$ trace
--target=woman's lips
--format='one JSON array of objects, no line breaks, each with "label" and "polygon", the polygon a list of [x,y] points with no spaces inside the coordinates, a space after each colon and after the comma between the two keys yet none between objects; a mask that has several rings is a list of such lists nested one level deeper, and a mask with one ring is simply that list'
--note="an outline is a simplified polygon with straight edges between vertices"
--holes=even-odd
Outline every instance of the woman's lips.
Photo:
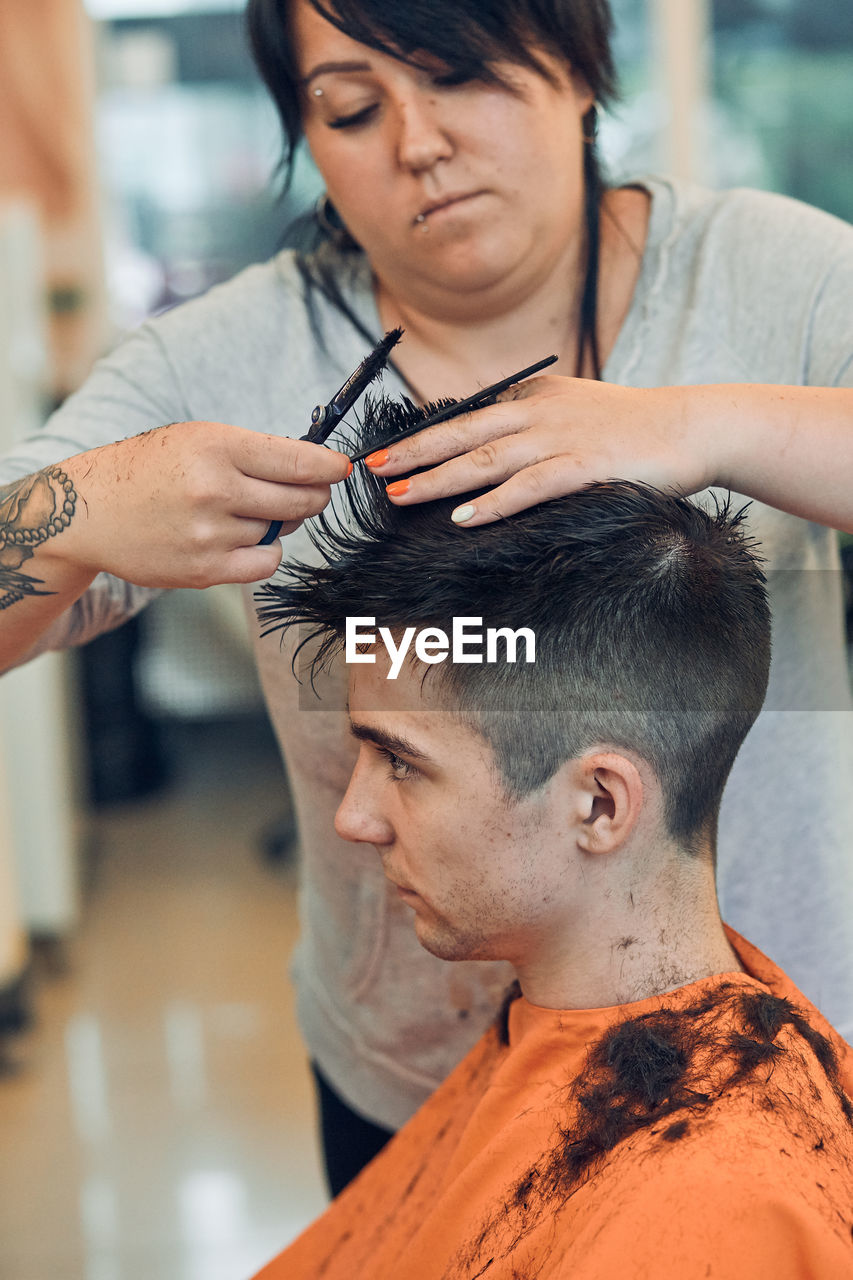
[{"label": "woman's lips", "polygon": [[423,224],[436,216],[456,208],[462,204],[467,203],[485,194],[482,190],[468,193],[461,193],[457,195],[449,195],[429,205],[418,214],[414,220],[416,224]]}]

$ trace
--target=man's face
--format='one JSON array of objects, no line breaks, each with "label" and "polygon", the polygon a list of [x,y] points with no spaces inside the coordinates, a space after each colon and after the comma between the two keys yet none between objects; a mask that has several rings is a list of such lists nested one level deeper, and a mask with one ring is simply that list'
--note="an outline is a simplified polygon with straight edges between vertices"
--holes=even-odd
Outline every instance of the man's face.
[{"label": "man's face", "polygon": [[558,943],[566,927],[566,895],[570,893],[574,860],[557,801],[560,790],[551,784],[516,803],[506,799],[490,745],[433,698],[429,675],[422,689],[423,667],[406,663],[397,680],[386,680],[387,663],[377,654],[377,665],[350,668],[350,710],[353,732],[360,742],[359,758],[336,818],[336,830],[345,839],[373,844],[382,861],[384,872],[413,912],[416,933],[424,948],[445,959],[505,959],[522,966]]}]

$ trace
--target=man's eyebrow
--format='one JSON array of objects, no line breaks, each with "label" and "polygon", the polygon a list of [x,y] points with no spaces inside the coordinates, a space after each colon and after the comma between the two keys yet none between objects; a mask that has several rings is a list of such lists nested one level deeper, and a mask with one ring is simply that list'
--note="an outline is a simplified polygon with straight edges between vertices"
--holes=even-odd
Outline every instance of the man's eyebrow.
[{"label": "man's eyebrow", "polygon": [[301,87],[306,87],[312,80],[321,75],[338,72],[342,73],[351,72],[363,72],[372,70],[371,64],[363,61],[332,61],[319,64],[312,69],[300,82]]},{"label": "man's eyebrow", "polygon": [[407,740],[397,736],[369,726],[350,721],[350,729],[352,736],[361,741],[367,741],[396,755],[406,756],[410,758],[429,762],[430,758]]}]

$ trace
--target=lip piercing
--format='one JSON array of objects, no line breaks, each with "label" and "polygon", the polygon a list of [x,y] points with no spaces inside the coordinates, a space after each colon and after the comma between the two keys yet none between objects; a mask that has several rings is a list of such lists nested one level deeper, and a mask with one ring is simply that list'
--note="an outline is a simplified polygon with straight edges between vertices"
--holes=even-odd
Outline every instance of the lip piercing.
[{"label": "lip piercing", "polygon": [[416,216],[415,221],[417,223],[422,224],[426,222],[426,217],[424,213],[420,213]]}]

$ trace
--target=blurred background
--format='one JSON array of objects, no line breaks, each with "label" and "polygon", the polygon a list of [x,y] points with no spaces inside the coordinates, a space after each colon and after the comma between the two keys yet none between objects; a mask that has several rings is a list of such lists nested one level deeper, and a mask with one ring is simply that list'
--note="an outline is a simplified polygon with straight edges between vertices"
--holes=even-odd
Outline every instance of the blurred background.
[{"label": "blurred background", "polygon": [[[324,1193],[314,1141],[311,1089],[285,971],[295,935],[295,854],[287,787],[261,704],[239,599],[226,589],[163,595],[138,621],[72,655],[48,655],[0,680],[0,1165],[0,1276],[5,1280],[239,1280],[279,1248],[323,1207]],[[94,359],[145,316],[186,299],[274,252],[288,223],[315,200],[321,185],[304,155],[284,199],[274,178],[280,145],[276,119],[249,59],[237,0],[1,0],[0,34],[0,443],[4,448],[33,429],[82,380]],[[853,7],[833,0],[614,0],[623,100],[603,126],[603,143],[613,177],[662,170],[718,186],[751,185],[787,194],[853,218]]]}]

